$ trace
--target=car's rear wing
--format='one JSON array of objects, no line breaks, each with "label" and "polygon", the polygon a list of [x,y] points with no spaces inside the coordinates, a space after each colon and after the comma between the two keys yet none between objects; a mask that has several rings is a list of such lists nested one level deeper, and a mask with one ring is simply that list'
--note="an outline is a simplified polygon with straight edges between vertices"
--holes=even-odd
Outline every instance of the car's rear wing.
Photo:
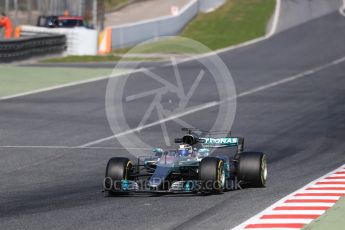
[{"label": "car's rear wing", "polygon": [[205,147],[214,148],[218,148],[237,147],[239,153],[243,152],[244,146],[244,138],[242,137],[201,137],[200,139],[201,141]]},{"label": "car's rear wing", "polygon": [[198,143],[202,143],[204,147],[211,148],[219,148],[236,147],[237,145],[237,151],[238,153],[242,153],[244,148],[244,138],[242,137],[235,137],[231,135],[231,131],[227,130],[219,131],[203,131],[198,129],[192,128],[182,128],[182,131],[186,131],[187,135],[182,138],[179,138],[175,139],[175,143],[187,143],[191,145]]}]

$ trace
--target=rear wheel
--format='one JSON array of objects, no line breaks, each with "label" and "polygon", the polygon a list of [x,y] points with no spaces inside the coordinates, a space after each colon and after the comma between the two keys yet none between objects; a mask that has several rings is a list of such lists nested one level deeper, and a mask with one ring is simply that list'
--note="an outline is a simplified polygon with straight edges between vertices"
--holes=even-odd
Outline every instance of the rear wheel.
[{"label": "rear wheel", "polygon": [[254,187],[265,187],[267,179],[267,165],[266,156],[264,153],[258,152],[243,152],[243,153],[239,155],[238,164],[238,168],[237,173],[238,179],[247,184]]},{"label": "rear wheel", "polygon": [[224,161],[221,159],[214,157],[205,157],[201,162],[199,168],[199,176],[202,183],[203,192],[204,191],[210,192],[214,192],[218,193],[223,191],[225,186],[225,180]]},{"label": "rear wheel", "polygon": [[120,157],[114,157],[109,160],[106,169],[104,183],[104,188],[110,192],[110,193],[122,191],[122,180],[129,180],[130,178],[130,173],[132,168],[132,164],[130,160],[128,158]]}]

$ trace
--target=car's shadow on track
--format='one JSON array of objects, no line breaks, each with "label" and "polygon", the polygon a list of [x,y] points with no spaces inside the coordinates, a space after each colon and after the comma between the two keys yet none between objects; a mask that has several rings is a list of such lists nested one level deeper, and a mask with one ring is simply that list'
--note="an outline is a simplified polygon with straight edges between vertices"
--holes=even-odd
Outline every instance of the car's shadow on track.
[{"label": "car's shadow on track", "polygon": [[183,198],[190,197],[202,197],[217,196],[222,195],[225,193],[232,192],[230,191],[225,191],[221,193],[196,193],[190,194],[192,193],[186,194],[157,194],[143,193],[139,193],[121,194],[111,194],[107,192],[101,191],[104,193],[104,197],[107,198],[135,198],[154,197],[179,197]]}]

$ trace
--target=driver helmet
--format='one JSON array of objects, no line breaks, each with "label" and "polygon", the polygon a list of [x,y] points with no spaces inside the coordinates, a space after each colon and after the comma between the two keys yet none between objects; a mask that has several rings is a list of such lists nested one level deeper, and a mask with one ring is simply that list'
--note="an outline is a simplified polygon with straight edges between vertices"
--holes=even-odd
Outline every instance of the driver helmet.
[{"label": "driver helmet", "polygon": [[191,146],[187,145],[180,145],[178,149],[178,155],[181,156],[187,156],[191,154],[192,153],[192,149]]}]

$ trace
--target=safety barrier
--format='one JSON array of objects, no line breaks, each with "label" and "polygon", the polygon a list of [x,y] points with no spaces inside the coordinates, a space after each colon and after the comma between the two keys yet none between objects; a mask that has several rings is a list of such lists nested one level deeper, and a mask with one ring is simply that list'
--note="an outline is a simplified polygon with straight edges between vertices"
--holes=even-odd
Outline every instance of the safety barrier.
[{"label": "safety barrier", "polygon": [[207,12],[211,11],[225,3],[225,0],[191,0],[187,5],[180,10],[177,9],[176,14],[137,22],[116,26],[106,28],[100,35],[99,53],[109,53],[113,49],[122,48],[134,45],[144,41],[163,36],[169,36],[178,34],[198,13],[199,11],[203,12]]},{"label": "safety barrier", "polygon": [[9,62],[21,60],[30,58],[36,56],[40,55],[49,54],[60,53],[64,51],[66,46],[66,35],[44,35],[46,36],[41,36],[26,38],[21,38],[6,40],[0,40],[0,62]]},{"label": "safety barrier", "polygon": [[180,11],[178,15],[172,16],[166,16],[134,23],[111,27],[112,34],[111,35],[111,49],[121,48],[137,44],[143,41],[162,36],[166,36],[173,35],[177,34],[189,21],[196,16],[199,10],[198,5],[198,0],[193,0]]},{"label": "safety barrier", "polygon": [[199,0],[199,10],[203,12],[209,12],[222,5],[225,3],[225,0]]},{"label": "safety barrier", "polygon": [[97,44],[98,34],[96,30],[88,29],[82,27],[68,28],[49,28],[41,27],[26,25],[21,25],[19,33],[20,37],[25,37],[47,35],[65,35],[67,40],[66,41],[67,46],[66,53],[68,55],[97,55]]}]

